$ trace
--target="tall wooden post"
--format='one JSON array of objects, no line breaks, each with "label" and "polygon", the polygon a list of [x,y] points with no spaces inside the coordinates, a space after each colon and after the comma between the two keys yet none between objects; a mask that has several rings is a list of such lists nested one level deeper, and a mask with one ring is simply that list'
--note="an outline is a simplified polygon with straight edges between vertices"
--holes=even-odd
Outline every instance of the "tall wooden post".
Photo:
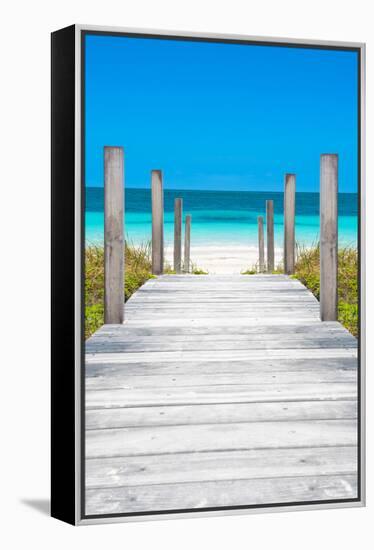
[{"label": "tall wooden post", "polygon": [[338,155],[334,154],[322,154],[320,161],[320,315],[322,321],[333,321],[337,320],[338,295],[338,188]]},{"label": "tall wooden post", "polygon": [[182,198],[176,198],[174,205],[174,269],[176,273],[181,273],[181,263],[182,247],[181,243],[182,231]]},{"label": "tall wooden post", "polygon": [[185,219],[185,231],[184,252],[184,271],[188,273],[190,272],[190,250],[191,228],[191,215],[187,215]]},{"label": "tall wooden post", "polygon": [[259,272],[263,273],[265,269],[264,260],[264,234],[263,221],[263,217],[259,215],[258,220],[258,235],[259,257]]},{"label": "tall wooden post", "polygon": [[284,201],[284,272],[287,274],[293,274],[295,267],[295,202],[296,176],[293,174],[285,174]]},{"label": "tall wooden post", "polygon": [[158,275],[163,273],[164,257],[164,206],[163,187],[162,174],[161,170],[152,170],[151,175],[152,207],[152,273]]},{"label": "tall wooden post", "polygon": [[122,147],[106,147],[104,149],[104,323],[109,324],[122,324],[124,319],[124,153]]},{"label": "tall wooden post", "polygon": [[267,235],[267,271],[271,273],[274,269],[274,211],[273,200],[266,200],[266,213]]}]

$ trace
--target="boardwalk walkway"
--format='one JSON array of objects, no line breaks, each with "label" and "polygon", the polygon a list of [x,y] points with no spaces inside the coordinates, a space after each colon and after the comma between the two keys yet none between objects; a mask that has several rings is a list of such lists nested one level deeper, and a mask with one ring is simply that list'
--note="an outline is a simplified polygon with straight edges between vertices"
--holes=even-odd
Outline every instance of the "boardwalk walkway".
[{"label": "boardwalk walkway", "polygon": [[166,275],[147,282],[127,303],[124,325],[105,325],[87,341],[86,353],[86,514],[118,513],[352,498],[356,497],[357,453],[357,359],[356,340],[337,322],[320,322],[318,302],[302,284],[283,275],[219,276]]}]

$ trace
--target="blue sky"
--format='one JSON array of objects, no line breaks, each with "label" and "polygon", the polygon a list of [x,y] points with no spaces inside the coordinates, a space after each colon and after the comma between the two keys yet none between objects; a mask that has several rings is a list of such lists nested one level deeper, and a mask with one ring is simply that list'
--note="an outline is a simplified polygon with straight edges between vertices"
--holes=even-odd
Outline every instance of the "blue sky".
[{"label": "blue sky", "polygon": [[122,145],[125,150],[125,187],[149,187],[151,169],[163,169],[165,187],[172,189],[200,189],[282,191],[284,173],[289,172],[297,173],[297,191],[319,191],[319,157],[321,153],[339,153],[339,191],[344,192],[357,192],[357,56],[356,52],[262,46],[88,35],[86,41],[86,186],[103,186],[103,145]]}]

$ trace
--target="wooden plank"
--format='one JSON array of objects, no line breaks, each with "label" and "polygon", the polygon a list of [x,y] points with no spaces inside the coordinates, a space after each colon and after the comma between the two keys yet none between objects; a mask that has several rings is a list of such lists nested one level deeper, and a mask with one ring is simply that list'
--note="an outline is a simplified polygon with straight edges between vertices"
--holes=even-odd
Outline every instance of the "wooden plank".
[{"label": "wooden plank", "polygon": [[213,424],[246,422],[296,420],[353,419],[357,417],[357,402],[352,401],[317,401],[254,403],[216,404],[202,405],[186,405],[101,409],[86,410],[85,424],[87,430],[96,429],[153,426]]},{"label": "wooden plank", "polygon": [[200,386],[168,388],[119,389],[112,390],[86,391],[86,408],[113,408],[137,406],[153,406],[166,405],[193,404],[257,402],[301,401],[338,400],[357,399],[357,383],[345,383],[332,383],[316,384],[312,383],[288,384],[257,384],[225,387],[217,386]]},{"label": "wooden plank", "polygon": [[325,447],[234,451],[198,453],[182,453],[178,455],[168,455],[90,459],[86,460],[86,470],[87,488],[164,484],[263,478],[270,477],[275,478],[293,476],[348,475],[357,473],[357,452],[354,446],[344,447]]},{"label": "wooden plank", "polygon": [[[246,343],[251,347],[262,345],[266,346],[267,343],[274,343],[274,347],[277,347],[283,343],[302,344],[317,343],[323,345],[329,342],[332,344],[336,343],[336,347],[348,343],[354,348],[357,344],[356,339],[346,331],[332,331],[328,332],[316,331],[311,333],[303,332],[304,333],[297,332],[290,336],[289,331],[285,334],[268,331],[261,332],[245,333],[235,334],[235,339],[237,343],[242,342]],[[130,331],[118,333],[103,333],[99,334],[87,344],[86,350],[93,349],[93,346],[109,345],[112,343],[121,343],[127,345],[127,343],[145,345],[155,343],[167,344],[166,339],[160,339],[160,335],[156,327],[154,331],[150,330],[145,334],[137,334]],[[181,330],[168,336],[168,341],[173,344],[181,342],[185,342],[198,343],[203,342],[209,345],[209,343],[232,343],[233,339],[232,333],[225,333],[205,331],[198,333],[191,333],[188,329],[185,334]]]},{"label": "wooden plank", "polygon": [[300,306],[285,309],[283,306],[267,308],[265,304],[263,308],[255,306],[243,306],[238,313],[237,308],[221,307],[210,308],[198,306],[184,309],[182,307],[158,308],[151,307],[147,308],[135,309],[130,308],[128,311],[128,320],[138,320],[143,319],[146,326],[148,318],[157,313],[159,319],[181,318],[183,314],[185,319],[207,319],[220,317],[226,318],[231,317],[245,319],[254,316],[270,319],[274,316],[280,318],[287,319],[290,315],[295,314],[299,319],[312,320],[318,319],[318,307],[308,305],[304,307]]},{"label": "wooden plank", "polygon": [[[245,322],[240,326],[214,326],[210,328],[198,326],[196,327],[183,327],[177,326],[171,327],[157,326],[140,328],[128,323],[118,325],[103,325],[86,343],[103,337],[112,336],[118,336],[126,339],[130,337],[151,336],[164,337],[190,337],[209,334],[213,336],[241,337],[247,335],[257,337],[269,335],[279,335],[277,334],[289,335],[291,328],[287,325],[249,325]],[[292,333],[296,335],[328,335],[332,336],[342,334],[352,335],[339,323],[335,322],[314,323],[305,323],[292,328]]]},{"label": "wooden plank", "polygon": [[[171,335],[168,342],[155,332],[155,334],[148,334],[141,336],[131,333],[126,338],[126,334],[109,336],[103,335],[89,342],[86,346],[87,353],[93,353],[97,350],[102,351],[113,352],[115,345],[126,351],[139,349],[143,351],[148,351],[152,348],[156,351],[164,351],[173,345],[178,349],[195,349],[203,346],[207,349],[232,349],[236,345],[232,341],[232,335],[215,333],[211,334],[200,333],[188,334],[184,337],[180,334]],[[344,347],[357,348],[357,342],[351,335],[343,333],[332,333],[309,335],[297,333],[293,336],[279,334],[279,333],[263,333],[243,334],[238,335],[236,344],[243,349],[255,349],[314,348],[337,348]]]},{"label": "wooden plank", "polygon": [[137,295],[129,300],[129,305],[151,304],[153,303],[166,305],[170,303],[179,303],[184,304],[190,295],[191,301],[195,302],[212,303],[224,300],[228,303],[239,303],[243,302],[252,303],[259,303],[263,296],[264,302],[268,302],[281,300],[286,303],[293,303],[301,301],[308,302],[315,304],[316,300],[307,292],[300,292],[296,294],[294,291],[275,292],[261,291],[261,296],[259,296],[259,291],[254,291],[248,288],[248,291],[228,292],[220,292],[217,288],[216,292],[212,291],[201,293],[195,293],[191,291],[171,291],[167,293],[160,294],[154,293],[145,293]]},{"label": "wooden plank", "polygon": [[124,155],[122,147],[104,147],[104,315],[105,323],[122,323],[124,316]]},{"label": "wooden plank", "polygon": [[[232,282],[261,281],[286,282],[290,279],[286,275],[282,274],[273,274],[269,273],[259,274],[254,274],[250,276],[244,276],[238,273],[239,274],[223,274],[219,275],[215,274],[204,277],[204,281],[210,281],[208,282],[217,281],[217,282],[221,281],[225,282],[229,284]],[[197,278],[192,274],[187,277],[183,277],[178,274],[167,274],[164,279],[170,281],[177,283],[188,283]]]},{"label": "wooden plank", "polygon": [[122,389],[135,388],[164,388],[204,386],[235,386],[257,384],[299,384],[301,380],[305,383],[313,383],[318,384],[326,382],[330,383],[357,382],[357,369],[317,369],[301,372],[264,372],[260,371],[247,373],[205,374],[188,373],[169,375],[159,375],[135,376],[131,374],[126,376],[124,370],[111,375],[104,367],[100,376],[87,377],[86,390]]},{"label": "wooden plank", "polygon": [[239,423],[196,425],[162,426],[135,428],[120,428],[100,430],[91,430],[86,432],[86,457],[91,458],[175,453],[249,449],[264,449],[273,448],[357,445],[357,429],[355,420],[332,420],[265,422]]},{"label": "wooden plank", "polygon": [[[217,311],[230,311],[238,313],[239,308],[241,314],[248,313],[252,310],[258,310],[262,308],[267,311],[274,312],[279,309],[284,309],[295,310],[299,309],[313,311],[319,311],[319,304],[307,299],[293,300],[288,299],[282,300],[275,304],[271,299],[266,299],[261,302],[260,300],[248,300],[240,302],[239,300],[222,303],[218,301],[204,301],[196,299],[185,305],[180,301],[176,302],[170,301],[166,302],[152,303],[143,300],[141,304],[132,302],[127,305],[130,312],[162,310],[168,312],[173,309],[199,310],[205,307],[209,302],[209,309],[213,314]],[[238,307],[238,303],[240,303],[240,308]]]},{"label": "wooden plank", "polygon": [[[91,377],[99,377],[105,371],[106,375],[115,377],[125,375],[138,376],[167,375],[175,375],[179,373],[187,373],[191,375],[205,375],[213,374],[218,376],[229,373],[243,374],[261,372],[265,374],[290,373],[297,373],[302,381],[304,374],[316,369],[316,362],[314,358],[306,358],[296,359],[287,357],[267,360],[247,358],[248,356],[240,360],[210,361],[196,361],[182,360],[166,362],[162,361],[146,362],[136,362],[132,363],[127,361],[112,363],[91,362],[86,364],[86,380],[88,384]],[[339,370],[343,372],[347,370],[357,372],[357,359],[353,357],[332,357],[321,359],[318,364],[319,371]]]},{"label": "wooden plank", "polygon": [[275,350],[286,349],[290,350],[307,349],[349,349],[356,348],[356,342],[354,342],[346,335],[334,338],[314,338],[316,339],[296,338],[279,339],[274,338],[274,343],[271,339],[253,340],[243,339],[236,342],[228,340],[219,341],[219,338],[200,338],[185,340],[157,341],[157,339],[144,338],[139,341],[128,341],[109,339],[98,342],[91,343],[87,348],[87,352],[96,354],[101,353],[122,353],[139,352],[143,353],[147,352],[200,351],[209,351],[246,350],[250,352],[253,350]]},{"label": "wooden plank", "polygon": [[[215,304],[221,304],[224,300],[226,308],[231,305],[239,310],[241,305],[253,305],[258,307],[262,304],[269,306],[275,305],[275,300],[277,304],[282,304],[286,307],[296,305],[310,305],[319,307],[307,294],[292,298],[292,296],[279,294],[279,295],[270,294],[263,296],[263,300],[255,293],[248,293],[230,297],[225,295],[205,296],[204,297],[193,294],[189,297],[192,299],[188,302],[188,309],[203,304],[209,304],[209,307],[214,307]],[[175,296],[159,297],[155,296],[135,299],[128,304],[129,309],[144,307],[166,308],[171,307],[183,307],[184,303],[188,300],[188,292],[183,296]]]},{"label": "wooden plank", "polygon": [[[170,299],[174,296],[185,296],[190,293],[203,298],[211,296],[212,297],[223,294],[234,297],[244,295],[248,293],[254,294],[259,291],[263,292],[265,296],[270,294],[279,295],[287,293],[292,295],[296,298],[300,294],[309,295],[312,299],[312,294],[307,290],[297,285],[286,284],[273,288],[269,285],[236,285],[230,289],[226,285],[222,285],[215,287],[206,285],[192,288],[188,285],[175,287],[171,285],[160,285],[155,289],[151,287],[143,288],[131,297],[130,301],[140,298],[152,297],[159,296],[163,299]],[[195,276],[202,278],[206,276]]]},{"label": "wooden plank", "polygon": [[163,185],[162,174],[161,170],[152,170],[151,175],[152,207],[152,273],[158,275],[163,274],[164,258],[164,206]]},{"label": "wooden plank", "polygon": [[[110,353],[86,354],[86,363],[120,363],[133,362],[150,363],[163,361],[166,362],[174,362],[179,360],[190,361],[198,361],[196,360],[211,362],[223,360],[231,360],[246,359],[248,356],[248,350],[206,350],[202,351],[147,352]],[[333,357],[346,357],[357,358],[357,349],[353,348],[335,349],[276,349],[268,349],[252,350],[251,355],[252,359],[288,358],[299,359],[307,358],[322,359]]]},{"label": "wooden plank", "polygon": [[272,478],[245,480],[215,481],[144,486],[91,489],[86,490],[86,514],[101,514],[165,510],[188,509],[194,508],[199,509],[227,506],[248,506],[252,505],[289,503],[357,498],[357,475],[337,475],[335,476],[316,476]]},{"label": "wooden plank", "polygon": [[[307,323],[296,328],[300,329],[291,334],[289,329],[286,324],[281,327],[275,327],[272,325],[243,326],[237,328],[237,334],[232,327],[230,332],[224,331],[222,327],[214,327],[212,331],[205,327],[186,327],[184,331],[182,327],[176,327],[168,335],[172,342],[185,341],[198,341],[203,339],[208,342],[211,341],[232,341],[234,336],[239,341],[255,342],[253,341],[264,342],[272,340],[276,341],[283,337],[288,340],[311,341],[318,338],[345,342],[349,341],[353,344],[358,342],[347,330],[331,329],[322,330],[316,325],[308,326]],[[92,340],[87,341],[88,346],[95,343],[115,341],[146,342],[165,340],[164,336],[167,331],[163,326],[145,327],[142,332],[137,328],[126,324],[122,330],[114,332],[108,331],[99,331]],[[305,327],[309,327],[309,332]]]},{"label": "wooden plank", "polygon": [[252,317],[244,316],[231,317],[229,321],[223,316],[219,318],[213,316],[202,318],[169,318],[165,317],[161,319],[151,319],[145,320],[139,317],[134,316],[131,320],[131,326],[148,328],[157,327],[203,327],[207,328],[222,327],[242,327],[243,325],[252,326],[265,326],[284,325],[288,327],[290,331],[295,327],[305,324],[309,324],[314,323],[320,327],[320,319],[315,315],[307,317],[305,316],[299,316],[295,314],[287,317],[283,316],[279,316],[275,311],[273,317],[269,316],[262,318],[260,314],[253,315]]},{"label": "wooden plank", "polygon": [[139,291],[130,298],[130,302],[141,300],[152,299],[161,301],[181,298],[184,299],[187,295],[191,294],[198,299],[211,298],[224,296],[235,299],[243,296],[256,297],[256,293],[261,292],[265,297],[269,297],[273,295],[281,297],[283,295],[289,298],[293,296],[296,299],[300,295],[309,297],[314,302],[313,296],[309,291],[298,286],[286,285],[273,289],[268,285],[268,287],[251,285],[246,286],[240,285],[230,289],[223,285],[215,288],[206,285],[198,288],[182,287],[174,288],[170,286],[163,288],[157,287],[152,292],[152,287]]},{"label": "wooden plank", "polygon": [[[165,275],[158,281],[157,286],[161,285],[162,290],[168,287],[179,288],[183,288],[197,284],[199,288],[207,288],[216,286],[228,288],[245,288],[250,286],[255,287],[259,286],[264,288],[291,287],[300,287],[301,283],[296,279],[282,278],[282,275],[273,275],[267,274],[262,277],[258,275],[242,275],[232,278],[222,278],[222,279],[207,275],[203,277],[194,275],[174,276],[175,277],[180,277],[180,279],[174,278],[170,275]],[[276,279],[273,277],[280,277],[280,279]],[[145,286],[149,286],[148,282]]]}]

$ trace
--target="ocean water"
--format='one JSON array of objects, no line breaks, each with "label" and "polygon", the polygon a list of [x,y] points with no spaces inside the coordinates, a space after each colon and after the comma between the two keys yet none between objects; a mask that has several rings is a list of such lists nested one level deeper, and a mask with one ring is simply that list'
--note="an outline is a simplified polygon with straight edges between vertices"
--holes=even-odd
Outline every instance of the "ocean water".
[{"label": "ocean water", "polygon": [[[204,191],[192,190],[164,190],[164,217],[165,247],[171,247],[173,242],[173,217],[174,199],[178,197],[183,198],[183,215],[192,214],[191,239],[191,246],[250,246],[257,247],[257,216],[263,216],[266,231],[265,201],[274,200],[274,227],[276,247],[283,247],[283,193],[277,192]],[[149,189],[126,188],[125,193],[125,238],[135,244],[145,243],[151,240],[151,195]],[[311,246],[319,241],[319,193],[296,193],[296,242],[302,246]],[[103,188],[87,187],[85,199],[86,210],[85,221],[86,243],[103,244],[104,218],[103,213],[104,199]],[[340,193],[338,199],[339,220],[338,218],[339,246],[357,246],[358,205],[357,194]]]}]

